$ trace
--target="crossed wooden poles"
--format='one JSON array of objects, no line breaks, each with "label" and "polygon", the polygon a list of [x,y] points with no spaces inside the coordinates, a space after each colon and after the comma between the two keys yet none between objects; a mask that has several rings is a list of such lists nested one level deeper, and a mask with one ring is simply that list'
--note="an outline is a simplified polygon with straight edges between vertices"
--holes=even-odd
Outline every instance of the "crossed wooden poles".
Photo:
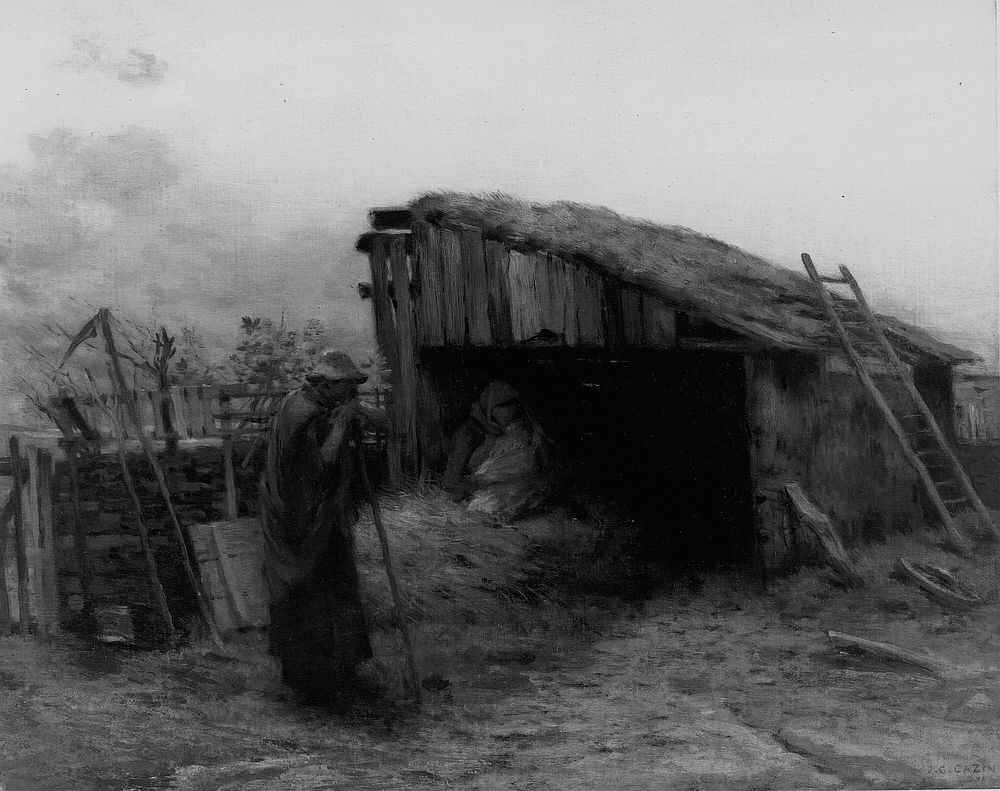
[{"label": "crossed wooden poles", "polygon": [[[84,326],[71,342],[60,365],[64,364],[83,342],[101,335],[109,361],[108,367],[116,394],[153,470],[171,522],[187,578],[195,597],[199,612],[217,649],[224,650],[222,639],[198,577],[193,568],[181,526],[172,502],[164,473],[150,441],[143,432],[137,406],[124,378],[112,329],[110,309],[101,308]],[[368,474],[360,441],[357,448],[360,475],[365,492],[370,502],[392,597],[396,624],[401,633],[405,651],[411,694],[419,702],[420,690],[414,651],[405,619],[400,590],[393,568],[389,544],[375,492]],[[173,641],[174,635],[173,624],[159,577],[147,530],[141,518],[141,505],[126,462],[123,443],[119,442],[118,454],[126,488],[137,512],[140,537],[150,581],[164,628]],[[121,438],[126,433],[115,416],[114,423]]]}]

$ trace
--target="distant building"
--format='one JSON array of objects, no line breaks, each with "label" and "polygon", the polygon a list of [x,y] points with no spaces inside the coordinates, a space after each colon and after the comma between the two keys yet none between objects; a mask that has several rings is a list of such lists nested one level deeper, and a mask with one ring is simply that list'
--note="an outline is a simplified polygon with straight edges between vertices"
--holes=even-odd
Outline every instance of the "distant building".
[{"label": "distant building", "polygon": [[958,439],[963,442],[976,443],[986,443],[1000,441],[1000,376],[994,372],[990,373],[982,369],[964,365],[956,367],[954,386],[955,410],[955,428]]}]

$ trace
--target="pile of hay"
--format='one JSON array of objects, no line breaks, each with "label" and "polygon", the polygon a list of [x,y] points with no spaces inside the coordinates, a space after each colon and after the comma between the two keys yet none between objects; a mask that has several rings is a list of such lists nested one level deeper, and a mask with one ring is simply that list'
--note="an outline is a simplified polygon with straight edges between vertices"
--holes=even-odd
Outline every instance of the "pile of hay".
[{"label": "pile of hay", "polygon": [[[560,511],[547,511],[509,525],[500,523],[483,514],[469,511],[440,492],[389,496],[382,499],[383,516],[395,567],[403,593],[407,619],[414,622],[447,620],[474,623],[489,620],[510,604],[544,604],[558,601],[564,579],[588,564],[599,530],[589,522],[575,519]],[[379,543],[370,512],[364,513],[356,528],[357,551],[366,611],[372,629],[392,629],[391,602]]]},{"label": "pile of hay", "polygon": [[[609,540],[619,525],[606,519],[577,517],[558,507],[509,524],[467,509],[439,491],[383,495],[381,503],[394,566],[403,595],[405,615],[423,688],[436,705],[457,706],[468,714],[485,701],[530,686],[526,672],[580,641],[594,639],[616,616],[624,600],[614,586],[632,586],[628,557],[618,540]],[[406,655],[392,616],[391,600],[378,538],[370,513],[365,513],[355,529],[363,600],[375,657],[360,668],[364,676],[381,688],[400,695],[407,687]]]}]

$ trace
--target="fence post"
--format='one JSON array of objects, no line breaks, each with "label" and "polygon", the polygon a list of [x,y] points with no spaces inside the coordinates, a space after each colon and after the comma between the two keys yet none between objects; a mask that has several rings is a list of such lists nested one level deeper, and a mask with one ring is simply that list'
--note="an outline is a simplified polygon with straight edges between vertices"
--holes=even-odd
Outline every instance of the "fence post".
[{"label": "fence post", "polygon": [[70,486],[72,502],[71,513],[74,541],[74,547],[77,561],[84,613],[88,615],[92,613],[93,606],[90,582],[90,569],[88,547],[89,530],[81,518],[80,511],[80,476],[78,452],[78,443],[69,438],[65,446],[70,478]]},{"label": "fence post", "polygon": [[223,433],[223,454],[225,481],[225,511],[227,520],[234,521],[238,518],[238,499],[235,481],[233,454],[232,420],[230,416],[231,406],[231,399],[228,394],[220,392],[219,399],[221,419],[221,425]]},{"label": "fence post", "polygon": [[8,524],[11,520],[13,514],[8,511],[8,506],[12,507],[12,500],[9,499],[0,512],[0,634],[9,634],[11,625],[10,608],[10,601],[7,586],[6,564],[8,537],[9,533]]},{"label": "fence post", "polygon": [[30,598],[31,575],[23,509],[23,493],[25,478],[20,452],[19,441],[14,435],[9,438],[9,446],[11,457],[12,498],[18,587],[19,630],[24,635],[33,629],[29,596]]},{"label": "fence post", "polygon": [[29,453],[29,489],[31,505],[37,522],[36,545],[38,549],[37,557],[36,578],[39,582],[37,615],[40,629],[55,635],[59,630],[59,608],[54,545],[52,500],[53,496],[52,485],[54,469],[54,460],[51,451],[40,448],[30,448]]}]

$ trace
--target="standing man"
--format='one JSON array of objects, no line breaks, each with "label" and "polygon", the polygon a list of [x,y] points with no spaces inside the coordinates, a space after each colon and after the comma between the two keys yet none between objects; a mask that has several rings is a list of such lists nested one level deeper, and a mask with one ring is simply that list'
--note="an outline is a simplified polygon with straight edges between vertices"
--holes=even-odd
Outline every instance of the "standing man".
[{"label": "standing man", "polygon": [[280,658],[283,680],[310,702],[343,711],[356,687],[356,666],[373,655],[361,603],[352,529],[357,519],[356,476],[362,424],[366,422],[388,422],[382,413],[363,407],[357,400],[357,386],[367,379],[346,354],[328,349],[300,388],[284,398],[271,424],[265,470],[260,485],[261,518],[265,542],[265,568],[270,594],[270,652]]}]

